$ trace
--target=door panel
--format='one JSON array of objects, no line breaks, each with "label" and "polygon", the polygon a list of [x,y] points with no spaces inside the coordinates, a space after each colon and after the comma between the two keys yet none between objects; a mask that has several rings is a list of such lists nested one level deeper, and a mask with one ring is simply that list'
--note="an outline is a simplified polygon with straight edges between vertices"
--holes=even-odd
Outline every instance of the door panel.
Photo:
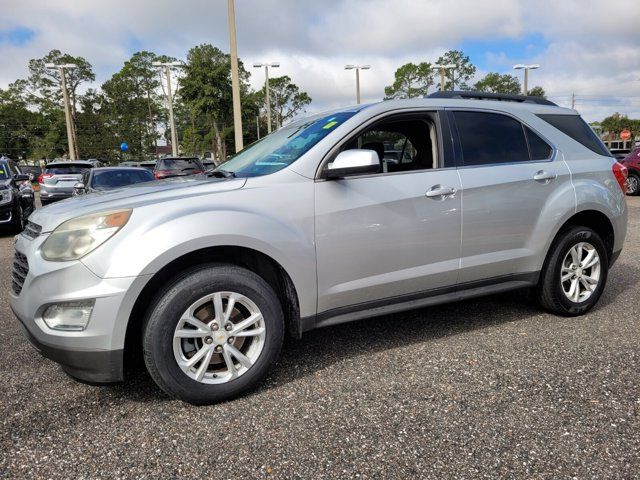
[{"label": "door panel", "polygon": [[463,227],[460,283],[518,273],[528,273],[539,270],[549,236],[556,221],[554,211],[560,215],[566,208],[559,210],[555,207],[571,205],[575,201],[568,168],[562,160],[537,162],[525,162],[520,164],[498,165],[459,169],[462,184],[463,218]]},{"label": "door panel", "polygon": [[[453,169],[442,169],[316,182],[316,239],[318,283],[318,313],[335,308],[457,284],[461,234],[461,216],[460,183],[457,171]],[[457,191],[453,194],[426,197],[429,190],[450,186]]]}]

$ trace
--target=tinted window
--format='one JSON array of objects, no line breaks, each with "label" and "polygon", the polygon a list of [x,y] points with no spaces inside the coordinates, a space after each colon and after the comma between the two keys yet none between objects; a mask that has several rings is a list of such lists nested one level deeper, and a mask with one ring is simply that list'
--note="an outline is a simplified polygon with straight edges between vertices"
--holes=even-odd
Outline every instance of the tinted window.
[{"label": "tinted window", "polygon": [[528,140],[531,157],[531,160],[544,160],[549,159],[552,153],[552,147],[547,144],[544,140],[529,128],[525,126],[526,135]]},{"label": "tinted window", "polygon": [[480,112],[461,112],[453,112],[459,135],[462,149],[464,165],[479,165],[525,161],[530,159],[522,125],[514,119],[504,115]]},{"label": "tinted window", "polygon": [[609,152],[586,122],[578,115],[560,115],[538,114],[539,117],[559,130],[584,146],[597,153],[604,156],[612,156]]},{"label": "tinted window", "polygon": [[45,168],[45,173],[57,175],[60,174],[81,174],[91,168],[91,165],[81,164],[76,164],[69,162],[70,163],[47,165]]},{"label": "tinted window", "polygon": [[153,175],[149,170],[140,169],[142,170],[116,170],[94,171],[91,187],[95,189],[103,189],[116,188],[139,183],[156,180]]}]

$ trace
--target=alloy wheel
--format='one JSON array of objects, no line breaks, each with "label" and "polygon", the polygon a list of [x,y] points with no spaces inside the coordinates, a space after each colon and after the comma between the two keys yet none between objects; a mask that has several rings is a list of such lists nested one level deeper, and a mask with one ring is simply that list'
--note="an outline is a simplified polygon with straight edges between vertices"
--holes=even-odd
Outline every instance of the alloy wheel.
[{"label": "alloy wheel", "polygon": [[258,359],[265,345],[266,327],[262,314],[254,302],[244,295],[232,292],[216,292],[194,302],[183,314],[175,330],[173,338],[173,348],[175,360],[182,371],[192,379],[202,383],[211,384],[226,383],[246,373]]},{"label": "alloy wheel", "polygon": [[573,246],[566,255],[562,263],[560,278],[563,291],[566,297],[574,303],[580,303],[585,301],[591,296],[598,286],[601,274],[601,267],[600,258],[598,253],[594,246],[587,242],[580,242]]}]

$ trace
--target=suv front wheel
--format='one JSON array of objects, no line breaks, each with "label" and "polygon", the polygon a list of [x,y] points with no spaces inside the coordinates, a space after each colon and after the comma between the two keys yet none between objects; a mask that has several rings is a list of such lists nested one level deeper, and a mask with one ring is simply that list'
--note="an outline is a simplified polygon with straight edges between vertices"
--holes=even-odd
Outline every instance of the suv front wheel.
[{"label": "suv front wheel", "polygon": [[583,314],[590,310],[597,302],[605,286],[608,273],[608,258],[606,248],[600,236],[593,230],[587,227],[573,226],[560,233],[552,245],[543,269],[538,286],[538,298],[543,307],[555,313],[566,316],[575,316]]},{"label": "suv front wheel", "polygon": [[143,350],[147,369],[158,385],[171,396],[193,404],[209,404],[229,399],[251,388],[264,377],[280,353],[284,334],[284,323],[282,309],[276,294],[263,279],[251,271],[232,265],[211,264],[185,272],[180,279],[162,292],[148,314],[143,331]]}]

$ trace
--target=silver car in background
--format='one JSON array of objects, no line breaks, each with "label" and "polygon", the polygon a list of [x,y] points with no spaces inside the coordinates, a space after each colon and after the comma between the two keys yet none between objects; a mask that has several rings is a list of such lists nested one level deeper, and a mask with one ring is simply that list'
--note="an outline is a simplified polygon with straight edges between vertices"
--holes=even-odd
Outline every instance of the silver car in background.
[{"label": "silver car in background", "polygon": [[52,162],[47,164],[43,172],[38,178],[39,186],[39,193],[42,206],[54,201],[69,198],[73,195],[75,185],[81,180],[84,173],[98,165],[95,161],[81,161],[75,160],[73,161],[66,161]]},{"label": "silver car in background", "polygon": [[[626,234],[625,168],[616,162],[576,112],[533,97],[484,95],[446,92],[435,98],[389,101],[328,112],[299,120],[256,142],[213,171],[200,175],[87,195],[35,211],[17,242],[10,304],[32,343],[46,356],[62,364],[65,371],[84,382],[103,383],[123,380],[125,360],[141,353],[150,375],[169,395],[198,405],[221,401],[245,392],[264,377],[278,357],[285,334],[295,337],[319,327],[520,288],[533,288],[542,307],[566,317],[583,314],[596,304],[606,284],[608,270],[620,254]],[[385,158],[385,151],[400,151],[394,159]]]}]

